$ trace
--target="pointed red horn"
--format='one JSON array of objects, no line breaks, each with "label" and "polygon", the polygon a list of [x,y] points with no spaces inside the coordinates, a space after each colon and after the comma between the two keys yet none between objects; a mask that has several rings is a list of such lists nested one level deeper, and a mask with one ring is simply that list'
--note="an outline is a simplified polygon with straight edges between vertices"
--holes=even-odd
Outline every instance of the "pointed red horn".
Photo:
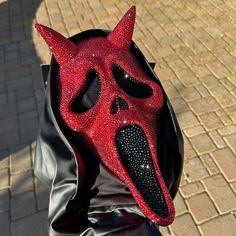
[{"label": "pointed red horn", "polygon": [[48,45],[52,52],[55,58],[60,65],[62,65],[68,62],[69,61],[76,55],[77,51],[77,46],[62,35],[61,34],[46,26],[37,23],[36,22],[35,27],[44,39]]},{"label": "pointed red horn", "polygon": [[119,48],[128,49],[132,41],[132,37],[134,28],[135,20],[136,10],[135,6],[132,6],[118,23],[111,33],[108,36],[108,40],[115,46]]}]

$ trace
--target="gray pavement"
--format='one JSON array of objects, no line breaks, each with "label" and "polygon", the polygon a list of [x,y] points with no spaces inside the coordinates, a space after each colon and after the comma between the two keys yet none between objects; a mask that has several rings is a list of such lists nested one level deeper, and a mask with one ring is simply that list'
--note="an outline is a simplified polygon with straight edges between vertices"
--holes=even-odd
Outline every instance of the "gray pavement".
[{"label": "gray pavement", "polygon": [[133,3],[137,5],[137,17],[134,35],[134,39],[149,61],[157,62],[156,71],[171,100],[183,131],[185,142],[185,160],[184,171],[179,192],[175,200],[177,218],[171,226],[161,229],[164,235],[191,236],[199,235],[210,236],[214,235],[235,236],[236,232],[236,42],[236,0],[164,0],[126,1],[44,0],[0,0],[0,189],[0,236],[29,236],[47,236],[47,210],[49,193],[37,180],[33,174],[34,151],[40,113],[44,102],[44,93],[39,64],[50,62],[50,53],[47,46],[34,29],[34,23],[38,22],[52,27],[66,36],[70,36],[81,31],[92,28],[112,28]]}]

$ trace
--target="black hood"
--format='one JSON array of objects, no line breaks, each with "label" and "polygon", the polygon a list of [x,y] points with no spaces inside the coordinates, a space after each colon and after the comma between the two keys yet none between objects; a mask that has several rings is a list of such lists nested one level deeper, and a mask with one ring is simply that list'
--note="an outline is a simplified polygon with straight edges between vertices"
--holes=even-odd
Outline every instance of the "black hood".
[{"label": "black hood", "polygon": [[[35,174],[50,190],[49,215],[50,236],[63,235],[85,235],[89,236],[106,235],[160,235],[158,229],[147,219],[143,215],[126,186],[103,166],[98,159],[80,139],[77,134],[65,127],[59,118],[55,91],[57,86],[55,70],[59,67],[53,58],[50,66],[45,66],[43,76],[46,83],[46,96],[44,110],[41,117],[40,129],[37,141],[35,160]],[[153,80],[161,86],[165,99],[165,104],[158,123],[158,139],[160,143],[159,158],[159,164],[163,178],[172,198],[176,195],[179,186],[183,163],[183,138],[175,115],[168,98],[158,78],[152,69],[153,65],[147,61],[136,45],[132,42],[131,49],[143,68]],[[99,36],[106,37],[109,32],[104,30],[89,30],[69,38],[76,43],[86,38]],[[80,178],[79,168],[73,146],[76,145],[83,159],[86,176],[82,182]]]}]

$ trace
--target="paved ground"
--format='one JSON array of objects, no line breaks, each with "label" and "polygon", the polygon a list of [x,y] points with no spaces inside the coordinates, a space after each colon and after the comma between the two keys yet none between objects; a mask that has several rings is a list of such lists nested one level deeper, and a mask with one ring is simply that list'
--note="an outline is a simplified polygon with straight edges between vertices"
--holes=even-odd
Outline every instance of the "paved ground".
[{"label": "paved ground", "polygon": [[[149,60],[157,63],[156,70],[173,104],[184,134],[185,144],[185,161],[184,172],[179,193],[175,201],[177,212],[177,216],[174,224],[167,228],[161,229],[164,235],[194,236],[199,235],[210,236],[214,235],[235,236],[236,230],[236,94],[236,0],[147,0],[137,2],[137,18],[134,36],[135,41]],[[32,174],[35,140],[41,108],[44,100],[44,95],[39,66],[41,62],[49,62],[50,55],[47,46],[35,31],[32,26],[36,21],[53,27],[65,35],[70,36],[80,31],[92,28],[112,28],[123,14],[136,1],[121,1],[49,0],[45,1],[37,0],[0,0],[0,161],[0,235],[29,236],[39,236],[46,235],[47,207],[48,192],[39,184]]]}]

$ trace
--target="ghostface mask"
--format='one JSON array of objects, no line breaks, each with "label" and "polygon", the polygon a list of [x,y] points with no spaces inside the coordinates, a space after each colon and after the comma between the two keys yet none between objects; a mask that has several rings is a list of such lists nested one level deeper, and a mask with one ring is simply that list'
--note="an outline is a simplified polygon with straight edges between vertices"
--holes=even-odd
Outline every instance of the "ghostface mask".
[{"label": "ghostface mask", "polygon": [[[113,30],[106,36],[100,36],[85,38],[75,44],[57,32],[45,26],[36,24],[36,28],[49,46],[58,64],[56,75],[58,81],[57,98],[58,113],[65,126],[80,136],[81,139],[98,158],[108,171],[120,179],[128,188],[144,215],[153,222],[162,225],[167,225],[173,222],[174,216],[174,208],[171,197],[163,179],[159,165],[160,159],[159,154],[160,144],[158,140],[159,126],[159,121],[166,99],[162,87],[146,73],[133,53],[130,47],[134,47],[132,40],[135,18],[135,7],[131,7]],[[76,152],[78,165],[80,169],[80,184],[83,184],[83,162],[79,152]],[[76,144],[72,147],[76,150]]]}]

